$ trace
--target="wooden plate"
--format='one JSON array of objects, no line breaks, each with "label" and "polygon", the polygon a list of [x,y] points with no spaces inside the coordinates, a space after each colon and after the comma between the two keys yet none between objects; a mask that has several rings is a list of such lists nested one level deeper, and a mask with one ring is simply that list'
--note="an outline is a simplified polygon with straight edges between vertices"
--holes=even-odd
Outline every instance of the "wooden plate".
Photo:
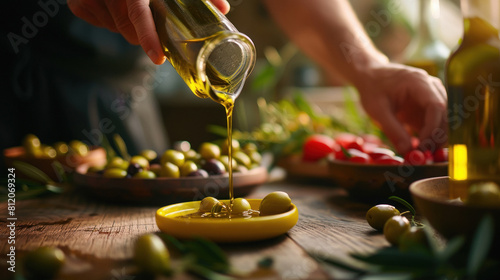
[{"label": "wooden plate", "polygon": [[[221,175],[211,176],[207,178],[192,177],[178,178],[160,178],[152,179],[130,178],[108,178],[95,174],[86,174],[88,166],[82,165],[77,168],[73,178],[75,183],[80,189],[93,197],[113,202],[126,203],[151,204],[166,204],[200,200],[207,196],[219,198],[229,198],[229,179],[228,175]],[[265,167],[259,167],[250,170],[244,173],[233,173],[233,179],[234,193],[236,197],[242,197],[248,194],[261,184],[267,181],[268,174]]]},{"label": "wooden plate", "polygon": [[330,175],[336,185],[346,189],[352,197],[354,197],[365,200],[385,199],[392,195],[399,196],[405,198],[410,198],[409,188],[410,184],[418,180],[434,177],[445,176],[448,174],[448,163],[439,163],[424,165],[390,165],[368,164],[354,163],[336,160],[329,160]]},{"label": "wooden plate", "polygon": [[[285,233],[293,227],[297,223],[299,215],[297,208],[293,203],[290,210],[281,214],[267,216],[246,218],[200,218],[196,219],[190,218],[180,218],[179,216],[195,213],[199,209],[200,201],[193,201],[166,206],[157,210],[156,215],[156,221],[158,226],[161,231],[178,238],[184,238],[203,237],[215,242],[228,243],[256,241],[276,237]],[[248,199],[252,209],[258,210],[262,199]],[[229,201],[222,201],[227,203]]]},{"label": "wooden plate", "polygon": [[[106,152],[104,148],[100,147],[91,147],[87,155],[81,156],[73,154],[69,154],[64,156],[59,156],[53,159],[49,158],[37,158],[26,155],[24,147],[19,146],[6,149],[3,151],[5,162],[7,167],[12,167],[14,161],[22,161],[35,166],[55,181],[60,181],[59,176],[53,164],[57,161],[62,164],[66,171],[71,172],[84,163],[88,166],[102,166],[106,164]],[[18,171],[20,176],[27,177],[19,171]]]},{"label": "wooden plate", "polygon": [[458,235],[464,235],[468,236],[473,234],[478,224],[485,215],[490,214],[493,218],[496,226],[495,241],[495,248],[500,248],[500,238],[498,238],[500,231],[500,208],[491,208],[467,205],[462,203],[452,202],[449,198],[449,176],[433,178],[418,181],[411,184],[410,191],[417,209],[441,235],[447,238],[451,238]]}]

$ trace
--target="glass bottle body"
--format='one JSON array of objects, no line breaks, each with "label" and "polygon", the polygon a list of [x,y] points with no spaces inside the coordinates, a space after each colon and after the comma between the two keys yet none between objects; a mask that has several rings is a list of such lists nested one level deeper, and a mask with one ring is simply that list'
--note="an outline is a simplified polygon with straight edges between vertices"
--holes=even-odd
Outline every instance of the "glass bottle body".
[{"label": "glass bottle body", "polygon": [[494,181],[500,184],[500,45],[499,32],[500,22],[498,1],[461,0],[464,23],[464,32],[460,46],[450,56],[447,63],[446,81],[448,93],[449,155],[450,198],[456,198],[467,199],[468,187],[474,183],[484,181]]}]

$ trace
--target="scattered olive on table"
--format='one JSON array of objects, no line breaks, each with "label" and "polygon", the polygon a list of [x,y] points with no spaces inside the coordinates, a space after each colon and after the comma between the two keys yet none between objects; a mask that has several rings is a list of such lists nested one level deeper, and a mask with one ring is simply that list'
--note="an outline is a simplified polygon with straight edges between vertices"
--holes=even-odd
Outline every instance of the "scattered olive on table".
[{"label": "scattered olive on table", "polygon": [[134,250],[134,260],[136,264],[143,273],[151,275],[168,275],[170,272],[170,257],[169,252],[167,248],[162,239],[158,236],[151,233],[150,233],[139,236],[135,243]]},{"label": "scattered olive on table", "polygon": [[375,229],[381,231],[383,230],[384,226],[388,219],[392,217],[400,214],[399,210],[395,207],[391,205],[385,204],[380,204],[374,206],[367,211],[366,215],[366,219],[369,225]]},{"label": "scattered olive on table", "polygon": [[412,226],[400,236],[399,241],[399,248],[403,251],[408,251],[414,248],[430,248],[430,242],[424,229],[421,227]]},{"label": "scattered olive on table", "polygon": [[65,262],[66,258],[64,252],[60,249],[56,247],[50,246],[43,246],[35,249],[29,252],[24,256],[23,261],[23,268],[26,279],[54,279],[61,269]]},{"label": "scattered olive on table", "polygon": [[384,226],[383,232],[386,239],[390,244],[394,245],[398,245],[401,237],[405,232],[409,230],[411,226],[409,221],[406,217],[397,215],[392,217],[388,219]]}]

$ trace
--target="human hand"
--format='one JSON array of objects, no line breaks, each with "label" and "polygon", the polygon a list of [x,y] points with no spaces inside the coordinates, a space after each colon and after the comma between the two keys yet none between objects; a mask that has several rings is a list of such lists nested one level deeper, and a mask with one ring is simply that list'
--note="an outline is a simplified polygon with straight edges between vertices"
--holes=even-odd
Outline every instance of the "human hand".
[{"label": "human hand", "polygon": [[[74,14],[93,25],[109,29],[111,31],[121,33],[128,42],[135,45],[141,45],[144,50],[151,60],[156,64],[162,64],[166,58],[163,52],[156,30],[149,4],[150,0],[68,0],[67,2],[70,9]],[[221,12],[225,14],[229,12],[230,6],[227,0],[210,0]]]},{"label": "human hand", "polygon": [[412,149],[411,135],[418,134],[420,141],[421,148],[433,150],[445,144],[447,139],[446,106],[447,100],[446,91],[441,81],[437,78],[429,75],[424,70],[393,63],[380,64],[376,69],[371,69],[370,74],[362,79],[356,85],[360,94],[362,106],[374,121],[379,124],[384,132],[400,154],[405,154]]}]

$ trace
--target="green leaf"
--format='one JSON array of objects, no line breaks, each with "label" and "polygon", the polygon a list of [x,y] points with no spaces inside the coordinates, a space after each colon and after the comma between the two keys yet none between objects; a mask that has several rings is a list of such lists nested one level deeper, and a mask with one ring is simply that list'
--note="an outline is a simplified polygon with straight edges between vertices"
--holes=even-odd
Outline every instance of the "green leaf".
[{"label": "green leaf", "polygon": [[332,256],[326,256],[318,254],[315,254],[309,253],[309,255],[317,260],[336,267],[341,268],[345,270],[359,274],[364,274],[368,273],[373,270],[373,268],[357,261],[351,260],[353,259],[343,258],[342,259]]},{"label": "green leaf", "polygon": [[316,119],[317,117],[317,115],[314,109],[310,106],[309,102],[305,99],[303,94],[299,91],[295,91],[293,95],[293,98],[294,102],[298,108],[300,110],[304,112],[309,115],[312,119]]},{"label": "green leaf", "polygon": [[121,155],[124,160],[128,161],[130,160],[130,156],[128,153],[128,151],[125,142],[122,137],[119,134],[115,134],[113,135],[114,141]]},{"label": "green leaf", "polygon": [[61,180],[61,182],[68,182],[68,177],[63,165],[58,161],[54,161],[52,164],[53,167],[56,173]]},{"label": "green leaf", "polygon": [[208,132],[210,132],[216,135],[224,137],[227,137],[227,128],[225,127],[220,126],[216,125],[208,125],[207,128]]},{"label": "green leaf", "polygon": [[107,136],[105,135],[103,135],[102,145],[103,147],[106,151],[106,156],[107,162],[111,162],[112,158],[116,157],[116,153],[115,151],[112,147]]},{"label": "green leaf", "polygon": [[341,150],[344,155],[347,159],[351,158],[352,156],[341,144],[340,146]]},{"label": "green leaf", "polygon": [[274,85],[275,81],[277,77],[277,71],[276,67],[275,67],[269,63],[267,63],[255,77],[253,81],[251,86],[253,90],[260,90],[268,88]]},{"label": "green leaf", "polygon": [[414,216],[416,215],[416,211],[412,205],[408,202],[402,198],[395,196],[390,196],[389,199],[394,201],[398,202],[406,207],[412,214]]},{"label": "green leaf", "polygon": [[228,259],[224,252],[214,243],[205,239],[199,238],[195,238],[195,239],[187,241],[184,245],[188,248],[190,253],[191,253],[195,256],[197,265],[204,266],[214,271],[221,272],[227,272],[230,266]]},{"label": "green leaf", "polygon": [[494,223],[493,219],[491,215],[486,215],[480,222],[474,235],[472,242],[471,249],[468,260],[467,267],[467,272],[468,276],[473,277],[477,274],[488,255],[491,245],[493,241],[494,229]]},{"label": "green leaf", "polygon": [[13,163],[14,167],[32,179],[40,182],[45,184],[49,184],[53,183],[53,182],[48,175],[47,175],[42,171],[36,167],[28,163],[20,161],[14,161]]},{"label": "green leaf", "polygon": [[421,251],[411,251],[405,252],[401,251],[397,248],[393,247],[387,247],[369,255],[352,254],[352,257],[363,261],[373,265],[378,265],[393,271],[397,271],[413,269],[417,268],[419,269],[424,268],[429,269],[434,267],[435,261],[432,255],[427,254]]},{"label": "green leaf", "polygon": [[437,256],[438,258],[441,262],[445,262],[449,260],[462,248],[465,243],[465,237],[463,236],[458,236],[449,240],[444,248],[439,252]]},{"label": "green leaf", "polygon": [[189,263],[188,265],[187,263],[187,270],[192,273],[202,278],[202,279],[213,280],[226,280],[235,279],[235,278],[220,274],[221,273],[214,272],[214,271],[203,266],[198,265],[193,263]]},{"label": "green leaf", "polygon": [[179,240],[172,236],[164,233],[158,233],[158,235],[169,248],[169,249],[172,248],[183,254],[187,253],[187,249],[186,248]]}]

